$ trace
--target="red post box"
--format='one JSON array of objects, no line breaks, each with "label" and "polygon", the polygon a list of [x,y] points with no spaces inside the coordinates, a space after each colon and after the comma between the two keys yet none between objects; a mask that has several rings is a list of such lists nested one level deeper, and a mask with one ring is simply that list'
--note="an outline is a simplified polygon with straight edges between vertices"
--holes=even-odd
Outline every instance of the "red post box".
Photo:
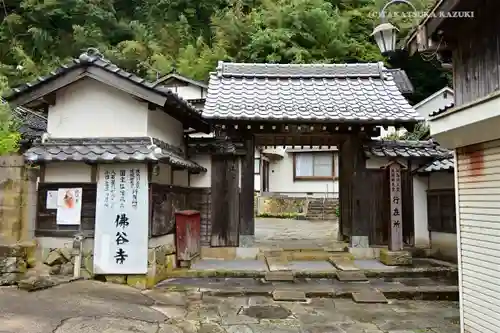
[{"label": "red post box", "polygon": [[179,211],[175,213],[176,231],[176,249],[177,259],[179,267],[189,267],[191,261],[200,254],[200,212],[192,210],[187,210],[183,211]]}]

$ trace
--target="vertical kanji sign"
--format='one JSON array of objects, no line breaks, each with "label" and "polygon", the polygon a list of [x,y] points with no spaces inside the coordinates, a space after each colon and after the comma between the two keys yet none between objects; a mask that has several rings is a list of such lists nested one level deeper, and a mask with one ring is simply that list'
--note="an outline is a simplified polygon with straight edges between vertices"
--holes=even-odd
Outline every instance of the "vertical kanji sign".
[{"label": "vertical kanji sign", "polygon": [[399,251],[403,250],[403,234],[402,229],[403,225],[402,220],[401,176],[401,164],[394,162],[389,165],[390,191],[390,230],[389,251]]},{"label": "vertical kanji sign", "polygon": [[147,168],[145,164],[104,164],[99,166],[96,202],[96,219],[94,243],[94,274],[147,274],[148,246],[148,197]]}]

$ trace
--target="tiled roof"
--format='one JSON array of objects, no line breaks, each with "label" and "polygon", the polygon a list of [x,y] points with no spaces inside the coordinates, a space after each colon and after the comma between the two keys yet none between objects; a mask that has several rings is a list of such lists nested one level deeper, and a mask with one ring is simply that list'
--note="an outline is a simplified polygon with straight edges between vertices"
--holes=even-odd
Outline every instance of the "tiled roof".
[{"label": "tiled roof", "polygon": [[182,156],[182,151],[157,139],[152,140],[148,137],[122,137],[120,138],[59,138],[49,139],[47,142],[39,144],[27,150],[24,155],[26,160],[33,163],[63,161],[104,162],[133,162],[158,161],[195,172],[201,172],[207,170],[198,164],[187,159]]},{"label": "tiled roof", "polygon": [[78,68],[93,67],[97,67],[117,76],[127,80],[137,85],[159,94],[167,98],[167,103],[172,106],[180,108],[191,115],[201,119],[201,111],[198,110],[189,103],[170,90],[165,87],[157,86],[156,83],[150,82],[132,73],[125,71],[102,56],[98,50],[91,48],[80,55],[78,59],[73,59],[70,63],[63,65],[50,73],[48,76],[38,77],[35,81],[13,88],[11,94],[5,97],[6,101],[10,101],[17,97],[34,89],[39,86],[54,80],[71,71]]},{"label": "tiled roof", "polygon": [[414,88],[405,71],[401,69],[387,69],[384,71],[392,75],[396,85],[402,94],[411,94],[414,92]]},{"label": "tiled roof", "polygon": [[23,141],[32,141],[41,137],[46,131],[47,125],[47,121],[46,116],[34,111],[28,110],[22,107],[18,107],[13,110],[13,116],[20,124],[19,128],[19,132]]},{"label": "tiled roof", "polygon": [[433,117],[441,114],[445,112],[454,107],[454,103],[450,103],[445,106],[441,108],[436,111],[431,112],[429,115],[429,117]]},{"label": "tiled roof", "polygon": [[419,158],[430,158],[443,157],[449,155],[449,150],[441,147],[436,143],[431,140],[427,141],[415,141],[383,140],[374,140],[365,144],[364,148],[366,154],[370,156],[385,157]]},{"label": "tiled roof", "polygon": [[386,73],[382,63],[348,64],[311,64],[307,65],[293,64],[286,65],[278,64],[228,63],[220,62],[216,72],[210,75],[208,94],[203,113],[204,117],[218,119],[303,120],[323,121],[368,122],[382,124],[423,120],[402,95],[392,76]]},{"label": "tiled roof", "polygon": [[438,158],[431,162],[423,166],[416,171],[419,173],[431,172],[442,171],[449,171],[454,170],[454,158],[452,153],[451,153],[447,156],[449,157],[442,158]]}]

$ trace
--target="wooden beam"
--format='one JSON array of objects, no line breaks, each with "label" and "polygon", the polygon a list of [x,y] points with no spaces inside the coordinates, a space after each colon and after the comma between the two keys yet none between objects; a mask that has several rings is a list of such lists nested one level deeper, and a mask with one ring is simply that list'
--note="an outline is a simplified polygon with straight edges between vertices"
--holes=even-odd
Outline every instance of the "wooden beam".
[{"label": "wooden beam", "polygon": [[26,105],[26,104],[39,99],[52,93],[82,78],[86,76],[84,68],[75,68],[62,75],[59,77],[48,82],[44,82],[33,88],[28,88],[28,91],[20,93],[18,97],[11,99],[7,98],[12,107],[22,106]]}]

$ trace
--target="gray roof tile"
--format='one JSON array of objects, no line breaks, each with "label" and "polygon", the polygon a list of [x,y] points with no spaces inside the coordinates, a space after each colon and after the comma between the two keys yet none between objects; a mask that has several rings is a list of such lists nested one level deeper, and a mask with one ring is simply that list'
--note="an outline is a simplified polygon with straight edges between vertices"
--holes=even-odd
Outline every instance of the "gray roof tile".
[{"label": "gray roof tile", "polygon": [[414,88],[405,71],[401,69],[386,69],[385,72],[392,75],[393,78],[396,85],[402,94],[413,94],[414,90]]},{"label": "gray roof tile", "polygon": [[430,158],[443,157],[448,155],[450,151],[440,146],[431,140],[427,141],[410,141],[388,140],[374,140],[365,144],[364,148],[365,152],[368,156],[385,157],[419,158]]},{"label": "gray roof tile", "polygon": [[55,79],[64,74],[74,69],[93,66],[97,67],[114,74],[119,75],[132,82],[167,97],[167,103],[172,106],[180,108],[187,113],[197,118],[201,119],[201,112],[189,103],[175,93],[168,89],[159,89],[154,82],[150,82],[132,73],[125,71],[105,58],[95,49],[91,48],[80,55],[78,59],[73,59],[70,63],[65,64],[51,72],[50,75],[43,77],[38,77],[35,81],[26,83],[20,86],[13,88],[11,94],[4,98],[9,101],[24,93],[41,85]]},{"label": "gray roof tile", "polygon": [[431,112],[429,115],[429,117],[433,117],[441,114],[445,112],[454,107],[454,103],[450,103],[441,108],[436,111]]},{"label": "gray roof tile", "polygon": [[103,162],[133,162],[156,161],[162,162],[180,168],[187,169],[194,172],[203,172],[207,170],[198,164],[183,157],[183,153],[180,149],[167,144],[160,140],[156,139],[151,140],[149,137],[123,137],[121,138],[53,138],[44,143],[40,143],[27,150],[24,154],[26,161],[34,163],[64,161]]},{"label": "gray roof tile", "polygon": [[356,64],[314,64],[310,65],[252,64],[224,63],[220,62],[216,73],[211,73],[207,98],[202,116],[209,118],[228,119],[322,120],[383,123],[404,122],[412,122],[422,119],[402,95],[391,75],[384,72],[385,68],[380,63]]},{"label": "gray roof tile", "polygon": [[450,153],[449,157],[443,158],[439,158],[423,166],[416,171],[419,173],[433,172],[440,171],[450,171],[454,170],[454,158],[452,154]]}]

